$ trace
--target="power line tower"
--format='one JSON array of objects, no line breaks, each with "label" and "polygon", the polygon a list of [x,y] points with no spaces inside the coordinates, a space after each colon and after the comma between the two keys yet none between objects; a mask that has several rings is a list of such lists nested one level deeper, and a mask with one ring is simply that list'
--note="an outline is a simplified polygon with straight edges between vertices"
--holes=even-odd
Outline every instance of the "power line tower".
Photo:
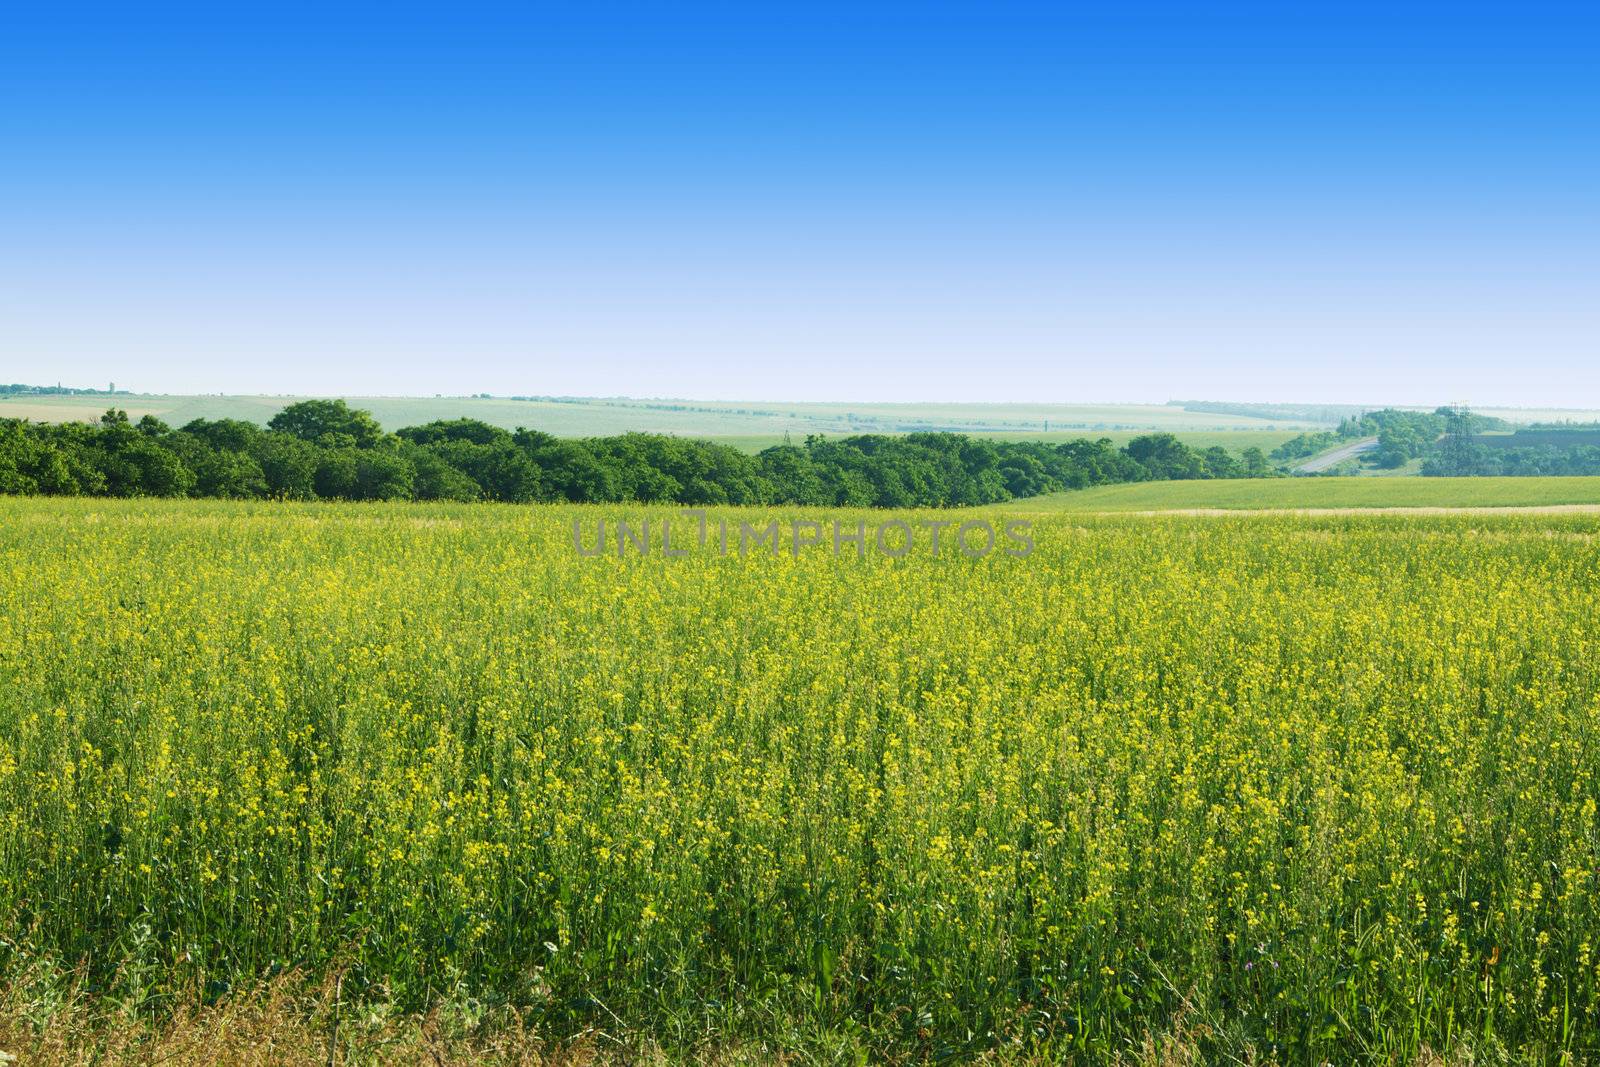
[{"label": "power line tower", "polygon": [[1445,468],[1450,475],[1461,476],[1470,473],[1472,449],[1471,438],[1471,411],[1466,403],[1458,401],[1450,404],[1446,437],[1442,448]]}]

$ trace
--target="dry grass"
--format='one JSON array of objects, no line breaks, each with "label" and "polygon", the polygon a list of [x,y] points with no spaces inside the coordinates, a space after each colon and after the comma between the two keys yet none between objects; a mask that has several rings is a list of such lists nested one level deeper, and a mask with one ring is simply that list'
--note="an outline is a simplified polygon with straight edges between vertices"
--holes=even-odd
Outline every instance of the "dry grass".
[{"label": "dry grass", "polygon": [[[668,1052],[647,1038],[590,1032],[568,1041],[546,1040],[513,1017],[473,1023],[442,1009],[421,1017],[340,1005],[337,979],[307,990],[291,976],[283,976],[251,992],[208,1006],[186,1005],[158,1023],[73,989],[53,995],[25,981],[0,985],[0,1063],[47,1067],[117,1067],[136,1064],[175,1067],[333,1067],[364,1064],[503,1065],[522,1067],[637,1067],[689,1063],[718,1067],[819,1062],[880,1062],[859,1048],[846,1056],[791,1053],[747,1043]],[[1115,1060],[1118,1067],[1198,1067],[1211,1061],[1201,1047],[1216,1032],[1185,1009],[1161,1034],[1151,1034]],[[1425,1047],[1411,1067],[1470,1067],[1502,1061],[1460,1048],[1445,1056]],[[1061,1062],[1059,1050],[1048,1056],[1001,1050],[979,1057],[979,1062],[1024,1067]],[[1277,1062],[1246,1049],[1226,1061],[1253,1065]]]},{"label": "dry grass", "polygon": [[[534,1031],[513,1014],[473,1019],[470,1012],[442,1006],[423,1016],[343,1003],[337,976],[310,987],[295,974],[286,974],[251,990],[205,1006],[196,997],[155,1019],[114,999],[87,994],[79,978],[62,983],[58,972],[40,966],[20,978],[0,983],[0,1063],[45,1067],[120,1067],[126,1065],[173,1067],[336,1067],[372,1064],[497,1065],[508,1067],[653,1067],[686,1063],[723,1067],[825,1062],[913,1062],[903,1055],[891,1061],[860,1047],[794,1052],[751,1042],[707,1042],[697,1048],[666,1050],[647,1036],[591,1030],[567,1040],[553,1040]],[[1206,1062],[1199,1043],[1214,1032],[1185,1008],[1164,1034],[1152,1035],[1117,1058],[1118,1067],[1195,1067]],[[978,1056],[977,1062],[1027,1067],[1060,1062],[1059,1052],[1043,1055],[1005,1048]],[[1428,1067],[1444,1067],[1445,1060],[1431,1060]]]},{"label": "dry grass", "polygon": [[[58,995],[23,982],[8,984],[0,995],[0,1050],[20,1064],[47,1067],[136,1064],[178,1067],[281,1067],[408,1063],[438,1065],[481,1064],[562,1067],[616,1063],[647,1064],[668,1062],[651,1044],[592,1033],[564,1043],[548,1040],[522,1026],[515,1017],[472,1023],[441,1009],[424,1016],[395,1014],[367,1007],[353,1009],[341,1003],[337,979],[308,990],[292,976],[283,976],[252,991],[207,1006],[196,1002],[181,1006],[158,1022],[128,1010],[124,1005],[98,1000],[75,986]],[[704,1062],[733,1063],[740,1060],[708,1053]]]}]

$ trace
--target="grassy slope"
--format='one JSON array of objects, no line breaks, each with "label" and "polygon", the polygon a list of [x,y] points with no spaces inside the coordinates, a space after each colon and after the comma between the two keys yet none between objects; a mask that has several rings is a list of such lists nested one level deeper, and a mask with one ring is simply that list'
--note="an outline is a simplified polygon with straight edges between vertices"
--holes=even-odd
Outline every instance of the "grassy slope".
[{"label": "grassy slope", "polygon": [[[929,427],[996,439],[1061,441],[1107,437],[1121,444],[1141,433],[1163,430],[1179,433],[1193,448],[1221,445],[1235,452],[1253,446],[1269,451],[1301,430],[1268,428],[1283,425],[1241,416],[1186,412],[1176,407],[1123,405],[790,404],[604,400],[568,402],[517,401],[507,399],[352,397],[350,403],[370,411],[390,430],[443,418],[471,417],[508,429],[530,427],[561,436],[597,436],[636,431],[669,433],[714,440],[751,452],[813,434],[894,433]],[[294,397],[128,395],[114,398],[88,396],[0,397],[0,417],[18,417],[41,421],[93,420],[114,404],[136,419],[150,413],[178,427],[195,418],[236,418],[263,424]]]},{"label": "grassy slope", "polygon": [[1037,511],[1148,511],[1211,508],[1231,509],[1403,507],[1471,507],[1600,504],[1600,477],[1408,478],[1343,477],[1260,480],[1154,482],[1098,487],[1081,491],[1048,495],[1005,505],[1009,509]]},{"label": "grassy slope", "polygon": [[[1293,422],[1185,411],[1176,407],[1149,405],[977,404],[792,404],[788,403],[587,399],[569,402],[469,398],[351,397],[351,403],[371,411],[388,429],[466,415],[508,428],[531,426],[564,435],[597,435],[643,430],[705,436],[740,435],[781,437],[783,433],[901,432],[932,428],[993,433],[1027,433],[1043,431],[1047,419],[1052,431],[1074,431],[1073,436],[1096,430],[1135,429],[1202,430],[1264,429],[1296,426]],[[177,425],[197,417],[232,417],[264,422],[296,397],[126,395],[114,401],[131,413],[153,413]],[[111,397],[0,397],[0,415],[50,421],[94,417],[112,403]]]},{"label": "grassy slope", "polygon": [[[930,428],[981,432],[986,436],[1040,433],[1048,419],[1052,436],[1123,430],[1222,431],[1310,429],[1314,424],[1183,410],[1176,406],[1117,404],[808,403],[590,398],[559,402],[465,397],[349,397],[352,403],[370,410],[390,429],[437,419],[470,416],[502,427],[533,426],[564,435],[593,435],[645,430],[703,436],[740,436],[780,440],[783,433],[901,432]],[[176,425],[195,418],[238,418],[264,422],[283,406],[305,397],[281,396],[118,394],[113,403],[134,415],[155,414]],[[92,419],[114,401],[103,396],[4,396],[0,398],[0,417],[24,417],[42,421]],[[1516,421],[1593,421],[1597,412],[1548,409],[1482,410]]]},{"label": "grassy slope", "polygon": [[[1188,446],[1199,449],[1221,446],[1236,454],[1249,447],[1256,447],[1267,453],[1302,431],[1294,430],[1184,430],[1160,431],[1148,428],[1127,430],[1069,430],[1032,433],[978,432],[971,436],[1000,441],[1036,441],[1060,443],[1074,440],[1108,438],[1120,446],[1140,435],[1155,432],[1172,432]],[[784,442],[784,434],[751,434],[747,435],[709,435],[706,439],[729,445],[752,453]],[[799,444],[805,435],[789,434],[789,441]]]}]

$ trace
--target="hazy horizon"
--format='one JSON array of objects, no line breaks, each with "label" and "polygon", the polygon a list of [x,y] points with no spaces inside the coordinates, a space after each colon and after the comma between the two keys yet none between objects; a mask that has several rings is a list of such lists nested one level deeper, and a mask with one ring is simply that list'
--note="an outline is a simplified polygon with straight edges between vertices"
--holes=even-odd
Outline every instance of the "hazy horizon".
[{"label": "hazy horizon", "polygon": [[[1094,408],[1179,407],[1185,404],[1222,404],[1284,408],[1347,407],[1375,410],[1387,407],[1431,409],[1456,403],[1480,410],[1600,413],[1600,409],[1565,403],[1506,404],[1488,400],[1478,403],[1456,400],[1427,400],[1412,402],[1391,399],[1354,401],[1311,399],[1285,399],[1245,400],[1234,397],[1197,397],[1156,400],[1089,398],[1010,400],[968,400],[944,397],[878,400],[844,396],[803,399],[769,396],[748,397],[614,394],[501,394],[461,391],[422,394],[369,391],[327,392],[285,391],[243,393],[143,390],[117,382],[115,395],[99,387],[68,383],[20,382],[12,383],[34,387],[96,390],[75,395],[192,398],[217,398],[388,400],[596,401],[635,404],[763,404],[777,407],[824,406],[844,408],[913,407],[940,407]],[[63,395],[59,394],[0,394],[11,397]]]},{"label": "hazy horizon", "polygon": [[[802,405],[919,406],[938,405],[1047,406],[1077,407],[1118,406],[1148,406],[1157,407],[1201,403],[1294,407],[1434,408],[1459,403],[1470,408],[1504,409],[1600,411],[1600,403],[1593,407],[1557,400],[1529,403],[1504,403],[1491,396],[1479,400],[1441,396],[1412,400],[1389,398],[1349,399],[1217,396],[1171,397],[1164,400],[1089,396],[1021,399],[980,400],[941,396],[872,398],[844,395],[802,398],[768,395],[689,395],[685,394],[494,392],[460,389],[422,393],[363,389],[332,391],[296,390],[244,391],[142,388],[116,381],[117,395],[199,397],[325,398],[476,399],[484,395],[489,399],[609,400],[645,403],[652,402],[756,403]],[[92,395],[110,395],[102,385],[63,382],[21,381],[14,383],[34,387],[60,387],[80,390],[93,389]]]}]

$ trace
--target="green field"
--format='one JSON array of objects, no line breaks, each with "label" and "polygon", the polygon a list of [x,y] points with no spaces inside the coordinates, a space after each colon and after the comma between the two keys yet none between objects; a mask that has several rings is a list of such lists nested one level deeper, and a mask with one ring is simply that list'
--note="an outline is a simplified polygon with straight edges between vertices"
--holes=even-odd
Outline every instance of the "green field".
[{"label": "green field", "polygon": [[[1166,405],[947,404],[815,404],[585,398],[566,401],[526,401],[466,397],[446,398],[347,397],[351,405],[370,411],[388,431],[441,419],[470,417],[507,429],[534,428],[560,436],[603,436],[639,430],[699,437],[744,437],[754,444],[779,442],[785,433],[802,438],[805,434],[894,433],[930,429],[990,435],[1041,433],[1047,426],[1065,439],[1119,430],[1226,431],[1290,428],[1308,424],[1197,412]],[[119,395],[115,397],[55,396],[0,396],[0,417],[20,417],[43,421],[93,419],[113,403],[136,417],[151,413],[176,426],[197,418],[236,418],[264,424],[277,411],[303,397]]]},{"label": "green field", "polygon": [[1600,504],[1600,477],[1385,478],[1358,476],[1209,481],[1164,481],[1104,486],[1010,502],[1001,507],[1020,512],[1120,512],[1210,509],[1432,508],[1533,507]]},{"label": "green field", "polygon": [[[1347,1063],[1579,1063],[1600,1055],[1600,681],[1592,582],[1600,567],[1600,515],[1144,517],[1037,514],[1031,555],[934,553],[927,527],[905,557],[809,550],[720,555],[676,508],[258,503],[2,498],[0,523],[0,1043],[23,1062],[157,1062],[180,1052],[189,1012],[207,1012],[203,1040],[274,1051],[237,1062],[444,1062],[415,1041],[522,1042],[521,1064],[580,1042],[579,1058],[812,1062]],[[688,556],[578,555],[572,528],[671,518]],[[718,510],[710,521],[966,522],[990,512],[906,513]],[[1342,491],[1340,482],[1194,485],[1261,494]]]},{"label": "green field", "polygon": [[[1303,431],[1297,430],[1161,430],[1148,428],[1131,430],[1054,430],[1047,432],[978,432],[971,436],[1001,441],[1061,443],[1075,440],[1107,438],[1122,446],[1136,437],[1154,432],[1171,432],[1188,446],[1198,449],[1220,446],[1235,454],[1253,446],[1267,453]],[[710,436],[706,439],[754,453],[785,442],[784,434]],[[789,434],[786,439],[797,444],[804,435]]]},{"label": "green field", "polygon": [[[581,398],[557,401],[467,397],[349,397],[351,405],[369,410],[388,431],[441,419],[468,417],[507,429],[526,427],[562,436],[602,436],[630,432],[666,433],[707,439],[752,452],[814,434],[834,436],[940,430],[999,440],[1062,441],[1106,437],[1121,445],[1144,432],[1171,431],[1193,448],[1223,447],[1234,453],[1256,446],[1267,453],[1300,432],[1326,427],[1311,423],[1189,411],[1170,405],[772,403],[610,398]],[[121,394],[110,396],[0,396],[0,418],[26,418],[37,421],[95,420],[109,405],[123,408],[135,419],[150,413],[176,427],[197,418],[233,418],[264,424],[279,410],[303,396],[184,396]],[[1510,419],[1594,419],[1595,413],[1531,409],[1498,412]]]}]

